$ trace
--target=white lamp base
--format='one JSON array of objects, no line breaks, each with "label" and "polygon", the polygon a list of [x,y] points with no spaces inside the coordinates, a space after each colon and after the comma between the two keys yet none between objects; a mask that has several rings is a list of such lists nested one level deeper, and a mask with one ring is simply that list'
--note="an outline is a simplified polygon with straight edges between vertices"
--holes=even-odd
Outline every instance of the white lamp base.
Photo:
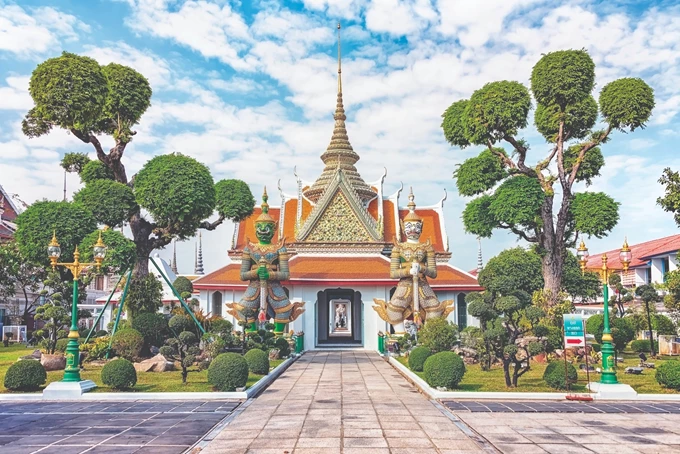
[{"label": "white lamp base", "polygon": [[77,382],[53,382],[48,385],[43,392],[43,398],[51,400],[59,400],[78,399],[85,393],[97,387],[97,385],[91,380],[84,380]]},{"label": "white lamp base", "polygon": [[603,384],[599,382],[590,382],[588,386],[589,390],[595,394],[593,397],[597,400],[620,400],[637,399],[637,393],[630,385],[624,384]]}]

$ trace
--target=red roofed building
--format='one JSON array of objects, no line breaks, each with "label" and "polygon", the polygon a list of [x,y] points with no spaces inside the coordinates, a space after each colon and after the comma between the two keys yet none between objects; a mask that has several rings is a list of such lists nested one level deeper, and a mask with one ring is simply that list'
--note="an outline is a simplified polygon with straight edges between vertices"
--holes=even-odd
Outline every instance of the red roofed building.
[{"label": "red roofed building", "polygon": [[[624,273],[619,255],[620,249],[605,252],[607,259],[608,268],[619,271],[622,277],[622,283],[628,287],[638,286],[650,283],[663,283],[666,273],[678,269],[677,255],[680,248],[680,234],[670,236],[637,244],[630,245],[632,257],[628,272]],[[595,271],[602,267],[602,252],[589,256],[586,268]]]},{"label": "red roofed building", "polygon": [[[285,239],[289,254],[290,280],[283,282],[292,302],[305,302],[305,312],[289,326],[288,330],[305,331],[305,349],[336,347],[361,347],[377,349],[377,332],[389,332],[390,326],[373,310],[374,298],[389,300],[398,281],[390,278],[390,252],[395,240],[400,242],[405,240],[399,224],[409,210],[400,204],[402,189],[390,195],[384,194],[383,187],[386,171],[377,182],[365,183],[355,166],[359,157],[350,144],[346,129],[341,84],[339,79],[334,131],[328,149],[320,156],[326,167],[314,183],[306,183],[297,176],[297,194],[287,194],[279,189],[280,203],[270,205],[268,214],[279,222],[273,244]],[[448,318],[459,325],[476,324],[467,314],[466,293],[480,290],[476,277],[449,264],[450,254],[443,210],[446,194],[435,206],[417,207],[416,211],[423,219],[422,241],[430,241],[435,251],[438,276],[428,281],[440,300],[455,300],[455,309]],[[249,282],[240,280],[240,257],[249,240],[255,241],[254,221],[262,212],[257,207],[253,214],[235,227],[231,248],[228,252],[231,263],[194,281],[194,289],[199,290],[202,309],[226,317],[225,304],[239,301]],[[351,336],[334,337],[330,330],[333,301],[348,301]]]},{"label": "red roofed building", "polygon": [[12,239],[16,230],[16,225],[14,222],[19,213],[18,209],[13,203],[11,198],[0,184],[0,242]]}]

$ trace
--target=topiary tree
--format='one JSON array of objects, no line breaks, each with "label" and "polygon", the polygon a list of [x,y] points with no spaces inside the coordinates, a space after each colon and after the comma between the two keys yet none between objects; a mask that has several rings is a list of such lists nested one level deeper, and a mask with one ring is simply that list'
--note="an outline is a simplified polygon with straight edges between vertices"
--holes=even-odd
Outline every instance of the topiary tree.
[{"label": "topiary tree", "polygon": [[214,386],[219,391],[233,392],[238,388],[246,387],[248,378],[248,364],[244,357],[235,353],[224,353],[216,357],[211,363],[208,370],[208,382]]},{"label": "topiary tree", "polygon": [[625,303],[629,303],[634,299],[631,291],[623,286],[620,273],[612,273],[609,277],[608,282],[610,287],[614,288],[615,294],[610,297],[610,305],[617,307],[619,317],[623,317],[625,313]]},{"label": "topiary tree", "polygon": [[635,291],[636,295],[641,298],[645,308],[647,319],[647,323],[650,342],[651,350],[651,355],[655,357],[656,353],[653,335],[653,326],[651,318],[651,311],[656,309],[651,307],[650,307],[660,300],[657,290],[650,284],[646,284],[636,288]]},{"label": "topiary tree", "polygon": [[17,391],[35,391],[46,382],[47,376],[45,369],[39,361],[35,360],[21,360],[11,365],[7,370],[4,379],[4,385],[8,390]]},{"label": "topiary tree", "polygon": [[188,369],[196,360],[196,356],[201,352],[198,347],[199,339],[193,331],[194,321],[183,315],[175,315],[168,321],[168,326],[173,336],[166,341],[166,345],[160,348],[160,353],[165,357],[173,361],[179,362],[182,370],[182,380],[185,385],[187,381]]},{"label": "topiary tree", "polygon": [[[612,313],[610,316],[610,322],[612,341],[616,354],[624,350],[627,344],[635,338],[636,331],[630,317],[617,317]],[[604,318],[602,314],[596,314],[589,317],[586,323],[586,332],[593,335],[600,345],[602,340],[604,325]]]},{"label": "topiary tree", "polygon": [[133,364],[129,361],[123,358],[119,358],[109,362],[102,368],[101,375],[102,383],[114,389],[123,390],[133,388],[137,381],[137,375]]},{"label": "topiary tree", "polygon": [[193,285],[191,281],[187,278],[183,276],[178,276],[173,283],[173,285],[180,295],[183,295],[187,293],[191,295],[193,292]]},{"label": "topiary tree", "polygon": [[434,354],[426,359],[423,368],[424,378],[429,385],[436,388],[441,387],[449,389],[455,388],[462,379],[465,372],[465,366],[464,362],[460,356],[453,352],[447,351]]},{"label": "topiary tree", "polygon": [[99,231],[95,231],[85,236],[80,243],[79,249],[81,256],[81,261],[93,262],[93,246],[98,240],[100,232],[102,240],[107,246],[107,252],[102,264],[101,272],[105,274],[119,275],[130,269],[134,264],[136,256],[136,251],[134,243],[118,231],[109,229]]},{"label": "topiary tree", "polygon": [[258,349],[250,349],[244,356],[244,357],[248,364],[249,371],[254,374],[261,375],[267,375],[269,372],[270,363],[269,362],[269,355],[265,351]]},{"label": "topiary tree", "polygon": [[[136,134],[134,128],[150,105],[152,90],[146,78],[131,68],[115,63],[102,66],[90,58],[64,52],[61,56],[47,60],[37,66],[30,77],[29,92],[35,105],[27,114],[22,124],[24,134],[32,138],[47,134],[54,128],[64,129],[86,144],[90,144],[96,153],[97,161],[90,162],[81,154],[67,154],[61,164],[66,170],[78,172],[86,185],[76,198],[93,209],[98,222],[116,226],[124,221],[129,225],[136,248],[135,279],[148,274],[148,258],[152,250],[162,248],[175,239],[184,239],[195,235],[198,228],[214,229],[226,219],[238,222],[251,214],[255,202],[246,185],[239,186],[241,192],[220,190],[224,183],[216,187],[207,168],[191,158],[178,154],[158,156],[147,163],[135,178],[129,177],[121,161],[128,145]],[[102,136],[109,137],[114,145],[107,151],[100,140]],[[217,210],[218,219],[212,223],[205,220]],[[142,215],[142,208],[150,214],[151,218]]]},{"label": "topiary tree", "polygon": [[533,304],[531,295],[542,287],[541,268],[541,258],[537,255],[520,247],[503,251],[489,261],[478,277],[480,283],[486,290],[480,293],[470,293],[466,298],[469,314],[480,319],[485,350],[502,361],[507,387],[516,387],[519,378],[530,370],[530,357],[545,351],[546,347],[545,342],[524,342],[523,337],[532,334],[541,338],[547,337],[550,333],[546,326],[538,324],[546,314]]},{"label": "topiary tree", "polygon": [[34,314],[36,305],[39,299],[34,296],[41,290],[43,280],[46,278],[47,272],[43,266],[36,265],[29,261],[21,252],[16,241],[8,241],[0,244],[0,300],[5,300],[14,297],[19,297],[23,302],[23,307],[20,311],[23,320],[25,324],[30,315]]},{"label": "topiary tree", "polygon": [[162,283],[152,274],[148,274],[131,281],[127,297],[125,301],[125,306],[128,312],[128,318],[132,320],[139,314],[144,313],[156,313],[162,305]]},{"label": "topiary tree", "polygon": [[547,385],[554,389],[568,389],[569,385],[577,382],[578,378],[577,371],[573,364],[569,363],[565,365],[564,361],[551,361],[544,371],[543,378]]},{"label": "topiary tree", "polygon": [[439,317],[435,317],[427,320],[418,333],[418,343],[427,348],[433,353],[437,353],[443,351],[450,351],[455,345],[458,339],[458,331],[457,326],[449,322],[445,318]]},{"label": "topiary tree", "polygon": [[650,353],[651,351],[651,345],[649,340],[645,339],[639,339],[631,342],[631,350],[637,353],[643,352],[646,353]]},{"label": "topiary tree", "polygon": [[[604,161],[600,146],[607,142],[613,130],[630,131],[645,127],[654,106],[653,90],[642,79],[624,78],[610,82],[601,89],[598,103],[591,94],[595,85],[595,64],[585,50],[566,50],[545,54],[533,68],[530,83],[531,93],[522,83],[506,81],[492,82],[475,91],[469,99],[456,101],[443,114],[442,126],[446,140],[453,146],[464,148],[471,145],[480,145],[487,148],[476,157],[465,160],[454,173],[460,195],[477,197],[468,203],[463,214],[464,230],[482,237],[490,237],[495,229],[509,230],[525,241],[537,245],[541,260],[544,290],[554,305],[558,303],[567,248],[574,246],[578,233],[602,238],[618,223],[618,203],[602,192],[576,192],[574,186],[578,182],[589,184],[599,173]],[[532,93],[537,106],[534,117],[536,129],[551,146],[546,156],[534,164],[527,163],[529,144],[518,135],[526,128],[532,103]],[[604,130],[594,130],[599,112],[606,126]],[[511,154],[498,146],[502,143],[510,145]]]},{"label": "topiary tree", "polygon": [[424,364],[427,359],[433,354],[429,348],[422,346],[413,348],[409,353],[408,360],[408,365],[410,369],[414,371],[419,372],[423,371]]}]

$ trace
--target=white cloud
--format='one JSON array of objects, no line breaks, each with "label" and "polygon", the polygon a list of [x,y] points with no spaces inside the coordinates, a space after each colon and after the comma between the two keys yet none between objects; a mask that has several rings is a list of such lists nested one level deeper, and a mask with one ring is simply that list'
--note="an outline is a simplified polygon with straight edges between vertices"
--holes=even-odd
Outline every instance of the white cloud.
[{"label": "white cloud", "polygon": [[212,79],[208,80],[208,85],[218,90],[221,90],[227,92],[244,93],[248,93],[256,91],[262,92],[265,89],[263,85],[252,79],[237,77],[233,77],[229,80],[217,79]]},{"label": "white cloud", "polygon": [[134,48],[123,42],[114,42],[108,43],[105,47],[85,46],[86,50],[84,54],[93,58],[98,61],[101,65],[106,65],[113,62],[124,64],[136,70],[142,74],[147,78],[154,89],[163,87],[169,84],[171,74],[169,62],[147,50],[141,50]]},{"label": "white cloud", "polygon": [[246,49],[245,43],[251,40],[248,27],[242,17],[227,3],[218,4],[192,0],[183,2],[175,11],[175,2],[168,0],[128,0],[133,14],[126,21],[131,28],[140,33],[149,33],[158,37],[171,39],[198,52],[203,56],[217,58],[237,69],[248,69],[252,64],[239,55]]},{"label": "white cloud", "polygon": [[78,31],[86,32],[90,30],[89,26],[80,21],[74,16],[59,11],[50,7],[41,7],[28,11],[18,5],[0,5],[0,51],[12,52],[15,56],[24,58],[43,53],[57,46],[61,40],[74,40],[78,38]]},{"label": "white cloud", "polygon": [[639,138],[635,138],[628,141],[629,148],[636,151],[641,150],[649,150],[659,143],[655,140],[651,139]]},{"label": "white cloud", "polygon": [[6,86],[0,87],[0,110],[12,110],[27,111],[33,107],[33,101],[28,92],[29,76],[11,76],[6,79]]},{"label": "white cloud", "polygon": [[430,0],[372,0],[365,13],[366,27],[370,30],[377,32],[384,32],[394,36],[401,36],[410,35],[420,31],[425,28],[432,22],[437,21],[437,14],[433,8]]}]

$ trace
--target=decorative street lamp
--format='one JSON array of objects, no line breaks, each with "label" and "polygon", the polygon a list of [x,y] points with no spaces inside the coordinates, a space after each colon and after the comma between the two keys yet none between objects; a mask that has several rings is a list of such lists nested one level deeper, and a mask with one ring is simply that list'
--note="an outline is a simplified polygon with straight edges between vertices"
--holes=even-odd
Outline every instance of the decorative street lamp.
[{"label": "decorative street lamp", "polygon": [[[608,281],[611,271],[607,264],[607,254],[602,254],[602,266],[599,274],[603,284],[604,312],[604,322],[602,338],[602,365],[601,384],[618,384],[616,373],[614,366],[616,360],[613,356],[615,352],[613,346],[610,326]],[[632,253],[626,239],[625,240],[619,255],[622,265],[623,271],[627,273],[632,257]],[[577,254],[581,267],[582,272],[584,272],[588,256],[588,250],[582,240],[577,250]]]},{"label": "decorative street lamp", "polygon": [[66,350],[66,364],[63,382],[81,382],[79,363],[79,346],[78,342],[79,336],[77,323],[78,319],[78,311],[77,307],[78,299],[78,284],[79,276],[86,267],[95,266],[99,272],[102,262],[106,254],[106,247],[102,240],[100,231],[98,240],[93,247],[94,259],[95,263],[81,263],[79,260],[80,254],[76,245],[74,255],[74,262],[68,263],[57,262],[62,252],[60,246],[57,241],[55,232],[51,241],[48,247],[48,254],[53,270],[58,265],[63,266],[70,270],[73,276],[73,293],[71,323],[70,331],[68,337],[69,341]]}]

